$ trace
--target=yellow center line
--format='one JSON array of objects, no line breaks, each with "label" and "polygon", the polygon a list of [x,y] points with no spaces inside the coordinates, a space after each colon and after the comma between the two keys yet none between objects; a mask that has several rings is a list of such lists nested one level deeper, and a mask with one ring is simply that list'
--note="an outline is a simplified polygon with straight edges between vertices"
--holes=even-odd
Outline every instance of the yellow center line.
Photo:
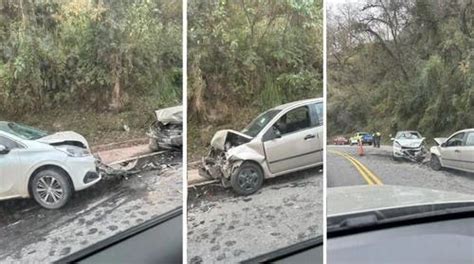
[{"label": "yellow center line", "polygon": [[372,172],[365,166],[359,161],[350,155],[349,154],[337,151],[329,150],[329,152],[339,155],[345,158],[353,164],[361,175],[369,185],[383,185],[382,181]]}]

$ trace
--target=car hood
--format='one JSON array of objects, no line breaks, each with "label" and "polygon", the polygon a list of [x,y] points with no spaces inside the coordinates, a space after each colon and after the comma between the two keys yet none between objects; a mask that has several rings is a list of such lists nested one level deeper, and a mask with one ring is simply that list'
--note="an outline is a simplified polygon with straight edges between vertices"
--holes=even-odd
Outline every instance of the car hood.
[{"label": "car hood", "polygon": [[444,137],[440,137],[438,138],[434,138],[434,141],[439,145],[443,144],[448,138]]},{"label": "car hood", "polygon": [[427,204],[458,202],[474,202],[474,196],[472,195],[441,191],[422,188],[402,186],[392,186],[388,185],[374,186],[363,185],[359,186],[337,187],[327,189],[327,213],[329,217],[340,215],[344,215],[369,211],[375,211],[383,209],[406,207]]},{"label": "car hood", "polygon": [[183,107],[181,106],[174,106],[176,107],[171,107],[162,109],[155,111],[156,117],[158,121],[165,125],[172,124],[178,124],[176,125],[182,124],[183,120]]},{"label": "car hood", "polygon": [[227,130],[220,130],[215,133],[211,141],[210,145],[214,148],[223,151],[225,150],[225,146],[228,140],[232,137],[240,139],[245,142],[249,141],[253,138],[249,136],[238,131],[226,129]]},{"label": "car hood", "polygon": [[423,143],[424,139],[395,139],[395,142],[398,142],[401,146],[408,147],[417,147]]},{"label": "car hood", "polygon": [[62,132],[59,132],[43,137],[34,141],[52,145],[69,144],[78,145],[82,145],[88,149],[89,149],[89,146],[87,140],[81,135],[75,132],[71,131],[66,131]]}]

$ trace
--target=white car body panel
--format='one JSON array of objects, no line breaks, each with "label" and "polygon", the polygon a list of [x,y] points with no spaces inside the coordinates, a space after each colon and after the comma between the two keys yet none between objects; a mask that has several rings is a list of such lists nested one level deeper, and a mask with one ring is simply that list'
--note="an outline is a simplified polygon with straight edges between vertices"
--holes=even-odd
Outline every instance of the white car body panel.
[{"label": "white car body panel", "polygon": [[67,131],[63,132],[58,132],[47,136],[36,140],[38,142],[49,144],[58,144],[69,141],[76,141],[81,143],[89,149],[89,146],[87,140],[81,135],[75,132],[70,131]]},{"label": "white car body panel", "polygon": [[[76,133],[58,133],[47,139],[37,140],[25,140],[0,130],[0,136],[5,137],[20,144],[23,148],[14,148],[7,154],[0,154],[0,200],[4,200],[12,198],[27,198],[31,196],[28,190],[28,184],[34,172],[38,169],[44,166],[54,166],[59,168],[66,172],[72,181],[74,190],[79,191],[91,186],[100,181],[101,176],[85,185],[83,180],[87,172],[97,172],[96,165],[96,160],[91,154],[83,157],[72,157],[45,142],[56,143],[67,141],[75,141],[80,140],[88,147],[87,141],[83,137]],[[71,139],[66,136],[71,134]]]},{"label": "white car body panel", "polygon": [[433,139],[440,145],[434,146],[430,149],[430,153],[437,156],[440,162],[442,167],[454,169],[474,173],[474,146],[470,145],[456,146],[442,146],[443,144],[448,142],[449,139],[460,133],[465,133],[464,142],[466,144],[467,135],[474,133],[474,129],[464,129],[466,130],[461,130],[454,133],[448,138],[437,138]]}]

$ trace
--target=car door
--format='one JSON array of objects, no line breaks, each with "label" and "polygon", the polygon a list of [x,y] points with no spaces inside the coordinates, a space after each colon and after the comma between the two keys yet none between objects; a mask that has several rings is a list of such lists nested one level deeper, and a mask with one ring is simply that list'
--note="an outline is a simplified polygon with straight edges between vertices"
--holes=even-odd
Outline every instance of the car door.
[{"label": "car door", "polygon": [[19,179],[18,171],[21,171],[21,162],[19,153],[22,147],[19,143],[11,139],[4,136],[0,135],[0,144],[8,148],[8,153],[0,154],[0,198],[16,195],[13,191],[14,187]]},{"label": "car door", "polygon": [[462,169],[462,166],[460,160],[460,155],[464,139],[465,133],[461,132],[454,135],[447,140],[440,148],[441,155],[442,161],[444,166],[453,168],[457,168]]},{"label": "car door", "polygon": [[464,143],[462,149],[460,150],[459,157],[462,168],[469,171],[474,171],[474,131],[472,132],[467,132],[466,134]]},{"label": "car door", "polygon": [[[320,146],[317,142],[319,142],[322,135],[318,133],[319,129],[316,125],[311,117],[312,112],[309,106],[305,105],[289,111],[282,116],[273,126],[278,130],[280,137],[264,137],[264,147],[267,160],[270,171],[274,174],[300,168],[314,163],[321,159]],[[270,132],[274,129],[270,128]]]}]

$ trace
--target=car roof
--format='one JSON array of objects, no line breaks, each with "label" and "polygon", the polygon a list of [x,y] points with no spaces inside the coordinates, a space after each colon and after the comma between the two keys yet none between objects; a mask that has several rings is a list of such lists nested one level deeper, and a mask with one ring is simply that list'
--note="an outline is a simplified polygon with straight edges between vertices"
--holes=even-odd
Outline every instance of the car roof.
[{"label": "car roof", "polygon": [[409,133],[413,132],[420,133],[418,131],[414,130],[400,130],[402,131],[398,131],[397,133],[408,132]]},{"label": "car roof", "polygon": [[281,110],[295,106],[302,105],[306,105],[312,103],[322,102],[323,100],[323,98],[314,98],[310,99],[306,99],[292,102],[280,105],[273,108],[270,110]]},{"label": "car roof", "polygon": [[474,130],[474,128],[469,128],[461,130],[460,130],[453,133],[453,134],[463,132],[473,132]]}]

